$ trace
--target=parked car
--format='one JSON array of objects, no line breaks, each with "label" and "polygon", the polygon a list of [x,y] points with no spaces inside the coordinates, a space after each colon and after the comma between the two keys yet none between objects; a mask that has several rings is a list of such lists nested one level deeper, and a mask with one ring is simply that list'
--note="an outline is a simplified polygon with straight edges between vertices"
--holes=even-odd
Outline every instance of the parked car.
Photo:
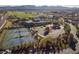
[{"label": "parked car", "polygon": [[53,24],[52,29],[60,29],[60,26],[58,25],[54,25]]},{"label": "parked car", "polygon": [[77,30],[76,35],[79,39],[79,31],[78,32]]}]

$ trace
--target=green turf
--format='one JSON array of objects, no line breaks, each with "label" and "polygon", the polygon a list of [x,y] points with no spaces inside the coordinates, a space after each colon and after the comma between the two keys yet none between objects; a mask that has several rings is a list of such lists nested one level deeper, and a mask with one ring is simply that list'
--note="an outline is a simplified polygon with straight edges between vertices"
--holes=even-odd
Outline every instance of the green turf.
[{"label": "green turf", "polygon": [[20,18],[25,18],[37,16],[37,13],[33,12],[26,12],[14,11],[8,11],[9,15],[13,15]]}]

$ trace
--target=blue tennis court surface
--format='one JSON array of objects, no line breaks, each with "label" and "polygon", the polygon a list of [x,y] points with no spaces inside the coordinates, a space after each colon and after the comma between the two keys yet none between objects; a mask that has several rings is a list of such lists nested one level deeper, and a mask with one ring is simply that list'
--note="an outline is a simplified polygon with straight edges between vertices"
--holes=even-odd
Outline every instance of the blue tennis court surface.
[{"label": "blue tennis court surface", "polygon": [[7,30],[7,31],[4,38],[3,45],[2,43],[3,48],[10,48],[10,47],[18,45],[26,42],[30,42],[34,40],[33,38],[26,28],[18,28],[20,29],[15,29]]}]

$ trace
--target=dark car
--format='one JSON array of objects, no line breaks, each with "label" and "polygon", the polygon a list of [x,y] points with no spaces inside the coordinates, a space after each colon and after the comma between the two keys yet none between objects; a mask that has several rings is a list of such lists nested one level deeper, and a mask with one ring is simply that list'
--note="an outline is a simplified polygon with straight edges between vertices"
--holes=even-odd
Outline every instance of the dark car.
[{"label": "dark car", "polygon": [[77,30],[76,35],[79,39],[79,31],[78,32]]},{"label": "dark car", "polygon": [[52,29],[60,29],[60,26],[56,25],[52,26]]}]

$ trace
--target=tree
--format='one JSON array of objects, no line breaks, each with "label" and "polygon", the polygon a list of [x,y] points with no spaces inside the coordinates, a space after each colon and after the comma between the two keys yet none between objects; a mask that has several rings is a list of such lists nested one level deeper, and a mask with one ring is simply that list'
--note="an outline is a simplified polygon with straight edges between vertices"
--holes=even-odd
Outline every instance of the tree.
[{"label": "tree", "polygon": [[70,33],[71,29],[69,25],[70,24],[65,23],[64,26],[64,28],[65,32]]}]

